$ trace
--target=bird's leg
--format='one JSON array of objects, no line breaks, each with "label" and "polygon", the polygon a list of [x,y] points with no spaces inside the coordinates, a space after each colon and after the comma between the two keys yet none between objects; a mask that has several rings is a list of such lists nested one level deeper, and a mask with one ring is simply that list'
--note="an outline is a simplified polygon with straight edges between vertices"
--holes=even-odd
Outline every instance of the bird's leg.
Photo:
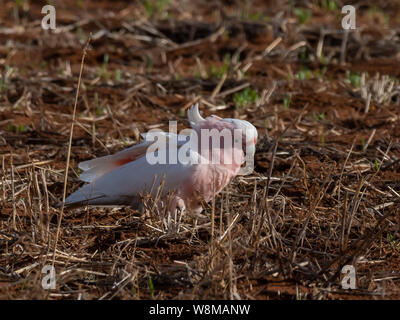
[{"label": "bird's leg", "polygon": [[193,216],[200,217],[205,217],[200,213],[202,212],[204,208],[203,204],[206,205],[207,205],[203,198],[199,195],[195,193],[193,194],[192,194],[190,198],[187,199],[187,204],[188,210]]},{"label": "bird's leg", "polygon": [[183,199],[177,196],[173,196],[169,203],[167,212],[168,216],[168,220],[172,222],[168,229],[173,229],[168,231],[174,233],[178,232],[180,228],[180,224],[182,217],[185,213],[185,211],[186,207]]},{"label": "bird's leg", "polygon": [[140,214],[144,214],[146,208],[144,203],[145,199],[143,198],[144,199],[133,198],[130,204],[130,207],[131,209],[139,211]]},{"label": "bird's leg", "polygon": [[184,216],[186,212],[186,207],[185,203],[183,199],[179,198],[178,202],[177,200],[177,205],[176,210],[178,216],[179,216],[178,220],[176,216],[175,222],[177,227],[176,229],[176,232],[179,232],[181,220],[182,220],[182,216]]},{"label": "bird's leg", "polygon": [[168,208],[169,213],[177,213],[177,209],[178,210],[183,213],[185,212],[186,206],[184,201],[181,197],[177,196],[174,196],[172,199]]}]

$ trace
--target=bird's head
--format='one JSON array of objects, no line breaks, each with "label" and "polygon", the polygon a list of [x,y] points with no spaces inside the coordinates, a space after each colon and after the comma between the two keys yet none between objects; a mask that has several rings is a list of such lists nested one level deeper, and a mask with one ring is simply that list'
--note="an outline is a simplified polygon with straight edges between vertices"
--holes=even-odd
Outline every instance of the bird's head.
[{"label": "bird's head", "polygon": [[246,167],[242,170],[241,170],[240,174],[248,174],[252,171],[254,162],[254,158],[258,136],[258,132],[254,125],[249,122],[245,120],[230,118],[221,118],[217,116],[212,116],[205,119],[200,115],[197,103],[188,110],[188,119],[190,123],[193,128],[200,127],[208,121],[211,121],[217,124],[218,127],[225,127],[224,124],[228,124],[233,130],[241,134],[242,149],[246,155],[245,159],[246,163]]}]

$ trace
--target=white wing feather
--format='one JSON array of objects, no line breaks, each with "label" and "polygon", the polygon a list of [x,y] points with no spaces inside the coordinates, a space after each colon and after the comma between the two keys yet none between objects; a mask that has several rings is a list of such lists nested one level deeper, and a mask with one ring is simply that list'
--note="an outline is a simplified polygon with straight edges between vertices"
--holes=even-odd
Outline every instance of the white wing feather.
[{"label": "white wing feather", "polygon": [[[178,147],[182,146],[186,140],[186,136],[179,135],[172,133],[164,132],[158,131],[160,132],[152,132],[141,134],[144,140],[143,142],[139,144],[121,151],[115,154],[93,159],[79,163],[79,168],[83,171],[80,176],[80,180],[86,182],[92,182],[109,172],[122,165],[128,162],[134,161],[145,155],[148,147],[154,142],[154,136],[159,134],[164,135],[167,139],[166,147],[172,138],[177,143]],[[188,119],[191,125],[193,126],[204,120],[199,113],[198,104],[194,104],[188,111]]]},{"label": "white wing feather", "polygon": [[197,162],[193,158],[199,155],[195,152],[190,150],[190,156],[185,163],[179,162],[175,164],[150,164],[145,156],[116,168],[90,183],[85,185],[66,198],[65,206],[86,204],[91,205],[132,205],[140,201],[140,194],[150,194],[154,196],[163,178],[164,182],[162,191],[164,196],[168,191],[179,190],[185,181],[192,176],[196,166],[192,164]]},{"label": "white wing feather", "polygon": [[93,182],[105,174],[128,162],[134,161],[145,155],[148,147],[154,143],[154,137],[158,135],[163,135],[167,138],[167,142],[166,146],[168,146],[168,141],[175,138],[180,147],[185,141],[186,136],[177,135],[173,133],[157,132],[151,132],[140,135],[144,138],[144,142],[121,151],[115,154],[101,157],[79,163],[79,168],[83,171],[80,176],[80,180],[86,182]]}]

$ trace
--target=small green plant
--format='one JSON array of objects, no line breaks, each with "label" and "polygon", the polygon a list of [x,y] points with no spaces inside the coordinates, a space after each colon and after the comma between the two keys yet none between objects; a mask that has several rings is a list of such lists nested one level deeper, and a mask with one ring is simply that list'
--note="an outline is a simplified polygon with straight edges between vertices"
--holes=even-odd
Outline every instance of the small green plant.
[{"label": "small green plant", "polygon": [[325,135],[323,134],[321,134],[320,139],[320,143],[322,147],[325,145]]},{"label": "small green plant", "polygon": [[312,113],[314,122],[318,122],[318,117],[317,113],[314,112]]},{"label": "small green plant", "polygon": [[318,122],[322,120],[325,120],[325,112],[319,113],[313,112],[313,120],[316,122]]},{"label": "small green plant", "polygon": [[330,60],[333,60],[329,57],[325,57],[323,53],[322,53],[319,59],[320,64],[325,65],[323,66],[329,65],[332,61]]},{"label": "small green plant", "polygon": [[1,94],[4,88],[5,90],[6,85],[5,80],[2,75],[0,78],[0,92]]},{"label": "small green plant", "polygon": [[354,72],[346,72],[346,79],[344,81],[349,84],[350,84],[354,87],[360,87],[361,74]]},{"label": "small green plant", "polygon": [[20,125],[15,125],[11,124],[9,125],[8,126],[8,130],[9,132],[18,133],[23,133],[27,131],[27,129],[24,124]]},{"label": "small green plant", "polygon": [[365,140],[362,136],[361,141],[362,150],[365,150],[365,144],[366,146],[365,141]]},{"label": "small green plant", "polygon": [[117,82],[121,82],[122,78],[122,73],[120,69],[117,69],[115,72],[115,81]]},{"label": "small green plant", "polygon": [[96,280],[96,276],[93,274],[87,274],[89,275],[85,276],[84,280],[86,283],[90,283],[95,284],[97,279]]},{"label": "small green plant", "polygon": [[323,79],[326,73],[327,69],[326,65],[325,67],[324,65],[321,69],[317,69],[313,72],[313,76],[319,79]]},{"label": "small green plant", "polygon": [[146,71],[149,73],[151,73],[153,69],[153,61],[150,57],[146,56],[145,59],[145,63]]},{"label": "small green plant", "polygon": [[214,65],[211,65],[208,72],[210,77],[214,78],[221,79],[223,75],[226,71],[226,69],[224,65],[218,67]]},{"label": "small green plant", "polygon": [[262,21],[267,22],[270,20],[268,16],[264,15],[263,12],[259,11],[252,11],[251,13],[249,9],[245,9],[240,11],[239,14],[240,19],[245,20],[253,21],[257,22]]},{"label": "small green plant", "polygon": [[322,0],[321,2],[321,6],[322,8],[330,11],[334,11],[338,10],[338,6],[335,0]]},{"label": "small green plant", "polygon": [[46,61],[41,61],[40,66],[40,70],[44,70],[44,68],[45,68],[47,64]]},{"label": "small green plant", "polygon": [[77,27],[75,32],[77,37],[80,41],[81,42],[85,42],[87,39],[87,37],[85,33],[81,27],[79,26]]},{"label": "small green plant", "polygon": [[11,40],[7,40],[6,44],[7,54],[9,54],[14,47],[14,42]]},{"label": "small green plant", "polygon": [[305,47],[301,47],[299,50],[299,57],[301,61],[306,61],[307,59],[307,48]]},{"label": "small green plant", "polygon": [[195,70],[193,75],[194,75],[195,78],[202,78],[200,71],[196,70]]},{"label": "small green plant", "polygon": [[253,12],[255,13],[251,13],[248,15],[248,19],[251,21],[262,21],[264,18],[263,14],[260,12]]},{"label": "small green plant", "polygon": [[310,18],[311,18],[312,14],[311,10],[302,8],[294,8],[294,10],[293,11],[297,18],[300,24],[304,24],[307,23]]},{"label": "small green plant", "polygon": [[291,94],[286,94],[283,99],[283,104],[285,109],[289,109],[290,108],[291,100],[292,97]]},{"label": "small green plant", "polygon": [[173,76],[175,81],[177,81],[181,80],[181,77],[179,73],[177,72],[175,72]]},{"label": "small green plant", "polygon": [[153,282],[151,276],[148,276],[148,286],[150,294],[153,299],[154,296],[154,287]]},{"label": "small green plant", "polygon": [[303,293],[299,292],[298,291],[297,300],[302,300],[302,294]]},{"label": "small green plant", "polygon": [[378,171],[380,166],[379,167],[379,163],[377,159],[375,159],[374,162],[374,166],[376,170],[377,171]]},{"label": "small green plant", "polygon": [[300,70],[297,74],[296,72],[295,78],[301,80],[307,80],[312,78],[313,77],[313,73],[305,66],[301,66]]},{"label": "small green plant", "polygon": [[252,103],[256,101],[259,97],[257,91],[254,89],[247,87],[241,91],[234,94],[233,100],[236,109],[243,107],[245,107],[250,103]]},{"label": "small green plant", "polygon": [[22,9],[24,11],[28,11],[29,9],[29,4],[28,0],[14,0],[15,4],[17,8],[18,9]]},{"label": "small green plant", "polygon": [[28,278],[27,278],[23,279],[23,280],[21,284],[21,290],[22,292],[25,288],[26,283],[28,282]]},{"label": "small green plant", "polygon": [[99,77],[101,77],[105,79],[105,80],[109,80],[110,76],[107,70],[108,66],[109,59],[109,55],[108,54],[104,54],[103,58],[103,62],[101,67],[99,71]]},{"label": "small green plant", "polygon": [[219,66],[212,65],[210,66],[208,74],[209,74],[209,77],[214,78],[221,79],[225,73],[227,73],[229,69],[231,58],[230,54],[229,53],[224,55],[223,64]]},{"label": "small green plant", "polygon": [[81,88],[82,90],[86,90],[87,88],[87,87],[83,80],[82,80],[81,84]]},{"label": "small green plant", "polygon": [[145,9],[150,19],[154,18],[157,15],[161,15],[162,20],[163,19],[167,19],[168,17],[168,9],[170,5],[170,0],[145,0],[144,5]]},{"label": "small green plant", "polygon": [[94,94],[94,100],[96,111],[96,115],[98,116],[102,116],[104,112],[102,107],[100,106],[99,101],[98,94],[96,91]]},{"label": "small green plant", "polygon": [[396,241],[391,233],[388,234],[388,239],[390,242],[393,248],[397,250],[400,250],[400,241],[397,241],[396,243]]}]

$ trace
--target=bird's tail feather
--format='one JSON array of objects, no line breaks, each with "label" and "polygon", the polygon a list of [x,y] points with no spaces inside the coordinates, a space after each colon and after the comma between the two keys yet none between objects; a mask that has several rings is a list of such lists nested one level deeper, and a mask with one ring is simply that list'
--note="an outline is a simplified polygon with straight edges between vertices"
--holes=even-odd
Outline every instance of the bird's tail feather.
[{"label": "bird's tail feather", "polygon": [[[106,202],[107,196],[103,193],[97,192],[93,190],[89,184],[79,189],[66,198],[65,201],[64,207],[75,207],[79,206],[88,205],[101,204]],[[62,202],[60,202],[55,206],[59,208],[62,206]]]}]

